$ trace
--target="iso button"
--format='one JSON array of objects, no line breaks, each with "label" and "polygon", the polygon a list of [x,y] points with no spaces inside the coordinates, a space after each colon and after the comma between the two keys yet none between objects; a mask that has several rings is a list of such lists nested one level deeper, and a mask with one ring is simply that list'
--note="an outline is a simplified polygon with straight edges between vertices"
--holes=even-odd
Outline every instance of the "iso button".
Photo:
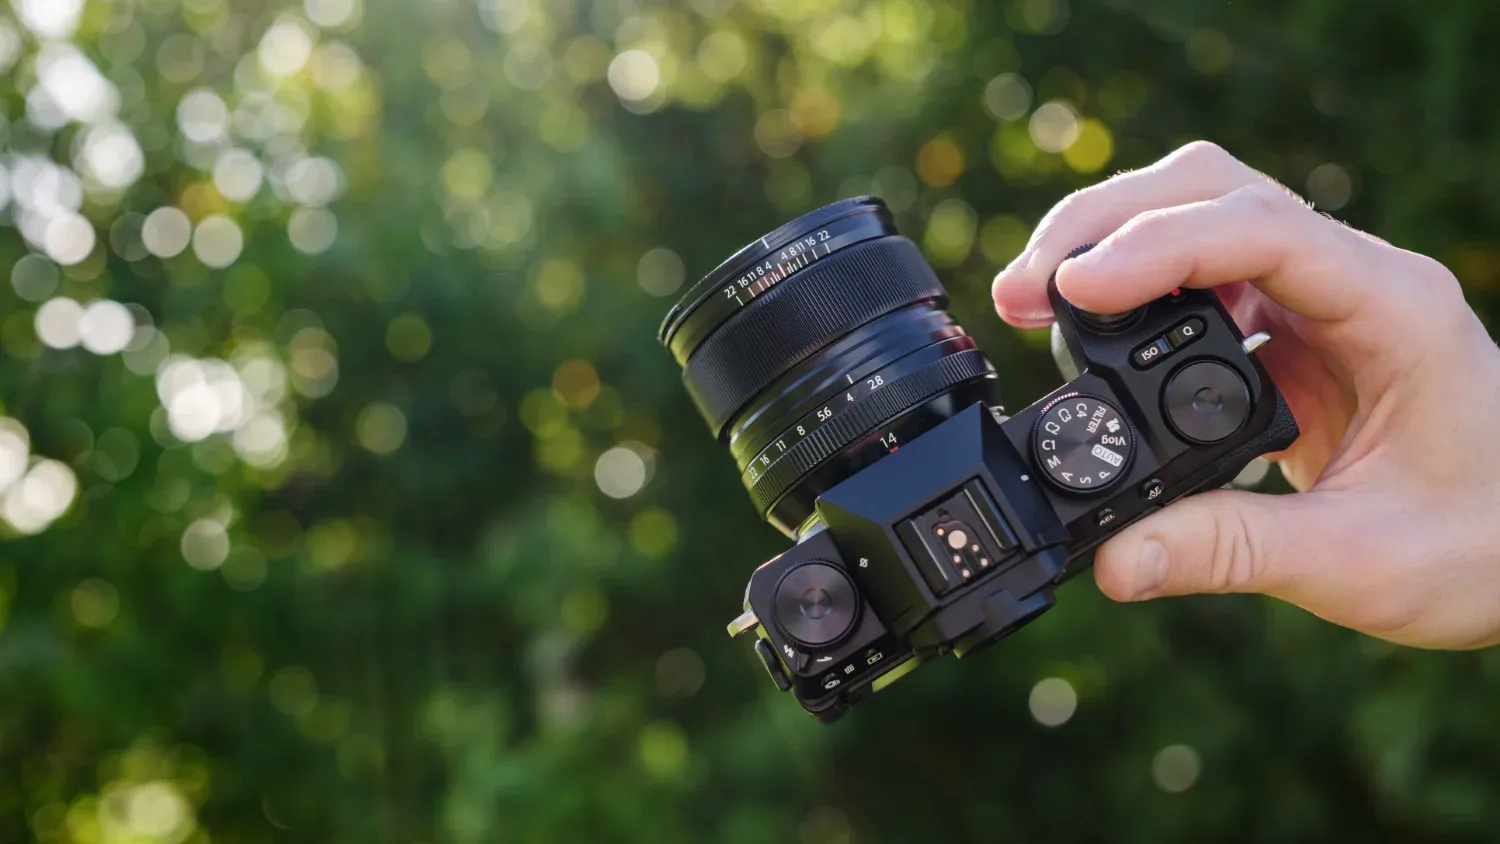
[{"label": "iso button", "polygon": [[1103,399],[1084,395],[1072,395],[1056,400],[1044,409],[1033,432],[1033,456],[1045,477],[1054,485],[1067,492],[1089,494],[1111,487],[1127,474],[1135,446],[1134,435],[1119,409]]},{"label": "iso button", "polygon": [[1156,363],[1172,351],[1172,347],[1166,338],[1159,338],[1151,343],[1136,350],[1132,355],[1133,361],[1138,368],[1146,368]]}]

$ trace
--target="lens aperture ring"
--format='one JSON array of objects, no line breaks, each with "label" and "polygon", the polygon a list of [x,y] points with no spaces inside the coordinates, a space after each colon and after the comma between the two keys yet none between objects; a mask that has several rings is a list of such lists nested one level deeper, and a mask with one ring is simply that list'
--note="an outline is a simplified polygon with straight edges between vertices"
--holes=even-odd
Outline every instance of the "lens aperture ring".
[{"label": "lens aperture ring", "polygon": [[836,260],[822,260],[799,271],[798,277],[765,292],[757,305],[736,314],[702,343],[684,368],[684,382],[697,407],[719,437],[728,422],[749,401],[792,367],[843,337],[846,333],[899,308],[926,301],[945,308],[946,293],[914,243],[897,235],[866,242],[838,251]]},{"label": "lens aperture ring", "polygon": [[994,370],[982,351],[971,349],[948,356],[875,391],[837,415],[791,448],[756,477],[750,478],[749,491],[753,502],[762,514],[768,513],[777,500],[818,465],[907,411],[965,382],[994,376]]},{"label": "lens aperture ring", "polygon": [[864,398],[943,358],[974,348],[973,340],[964,334],[931,344],[894,360],[857,378],[846,379],[847,383],[837,384],[832,392],[824,395],[802,415],[781,431],[758,451],[742,461],[742,482],[748,485],[798,442],[815,432]]},{"label": "lens aperture ring", "polygon": [[661,338],[681,366],[695,352],[698,345],[733,315],[813,263],[863,241],[897,234],[887,209],[875,198],[861,198],[837,203],[803,217],[749,245],[696,284],[664,321]]}]

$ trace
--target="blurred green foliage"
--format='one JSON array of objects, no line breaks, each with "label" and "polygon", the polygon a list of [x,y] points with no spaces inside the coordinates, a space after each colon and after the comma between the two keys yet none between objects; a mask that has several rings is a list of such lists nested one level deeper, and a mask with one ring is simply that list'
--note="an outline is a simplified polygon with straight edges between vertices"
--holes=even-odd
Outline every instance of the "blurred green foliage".
[{"label": "blurred green foliage", "polygon": [[747,649],[722,635],[751,568],[784,545],[752,512],[730,462],[694,413],[653,333],[674,292],[750,238],[817,204],[864,191],[883,195],[944,275],[958,315],[999,364],[1006,402],[1020,406],[1057,384],[1040,335],[1001,329],[988,308],[987,283],[1054,201],[1115,171],[1145,165],[1191,138],[1211,138],[1352,224],[1448,262],[1488,319],[1500,284],[1500,109],[1495,109],[1500,14],[1492,3],[1308,0],[1223,5],[1174,0],[689,0],[681,5],[612,0],[13,0],[0,30],[7,232],[1,235],[0,453],[0,842],[788,842],[1492,839],[1500,817],[1500,653],[1417,653],[1368,640],[1267,600],[1234,596],[1115,607],[1080,579],[1047,617],[976,661],[932,665],[827,728],[772,690]]}]

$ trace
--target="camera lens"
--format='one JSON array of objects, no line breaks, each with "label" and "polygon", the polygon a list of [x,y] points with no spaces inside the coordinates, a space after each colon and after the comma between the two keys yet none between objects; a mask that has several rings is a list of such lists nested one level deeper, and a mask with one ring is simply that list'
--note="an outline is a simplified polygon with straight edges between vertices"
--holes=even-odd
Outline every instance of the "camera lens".
[{"label": "camera lens", "polygon": [[858,615],[859,600],[852,582],[840,569],[826,563],[814,562],[801,565],[788,571],[778,584],[775,597],[776,622],[785,635],[807,648],[813,649],[830,646],[844,637],[853,627]]},{"label": "camera lens", "polygon": [[801,217],[750,243],[693,286],[665,318],[659,337],[683,369],[683,380],[699,411],[736,460],[751,498],[764,517],[785,533],[793,536],[812,514],[817,495],[976,401],[993,401],[994,369],[962,329],[945,311],[946,294],[916,245],[898,234],[890,212],[879,199],[863,197],[837,202]]}]

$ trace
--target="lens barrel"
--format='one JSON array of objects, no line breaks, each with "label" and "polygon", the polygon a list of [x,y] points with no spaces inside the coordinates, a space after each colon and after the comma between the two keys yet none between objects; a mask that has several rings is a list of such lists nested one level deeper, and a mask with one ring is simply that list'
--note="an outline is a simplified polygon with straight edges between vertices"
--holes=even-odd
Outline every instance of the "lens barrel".
[{"label": "lens barrel", "polygon": [[890,212],[878,198],[862,197],[838,202],[807,214],[749,244],[693,286],[664,319],[659,338],[681,366],[688,393],[716,436],[729,446],[756,507],[779,529],[791,536],[811,516],[816,495],[975,401],[993,401],[994,370],[988,361],[946,311],[946,293],[915,244],[898,234]]}]

